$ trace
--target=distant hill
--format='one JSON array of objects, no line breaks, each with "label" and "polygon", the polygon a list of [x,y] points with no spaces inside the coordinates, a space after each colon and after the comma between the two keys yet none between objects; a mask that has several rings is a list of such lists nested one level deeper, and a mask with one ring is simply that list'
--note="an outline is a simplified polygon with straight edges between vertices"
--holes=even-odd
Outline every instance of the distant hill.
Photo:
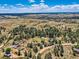
[{"label": "distant hill", "polygon": [[20,16],[32,14],[79,14],[79,12],[48,12],[46,13],[0,13],[0,16],[4,15],[15,16]]}]

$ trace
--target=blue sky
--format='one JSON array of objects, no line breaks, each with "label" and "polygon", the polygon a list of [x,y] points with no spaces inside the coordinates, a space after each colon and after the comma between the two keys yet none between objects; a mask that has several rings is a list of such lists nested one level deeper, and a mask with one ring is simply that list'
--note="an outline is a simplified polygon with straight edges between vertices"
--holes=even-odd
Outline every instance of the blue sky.
[{"label": "blue sky", "polygon": [[31,13],[44,12],[79,12],[79,0],[0,0],[0,13]]}]

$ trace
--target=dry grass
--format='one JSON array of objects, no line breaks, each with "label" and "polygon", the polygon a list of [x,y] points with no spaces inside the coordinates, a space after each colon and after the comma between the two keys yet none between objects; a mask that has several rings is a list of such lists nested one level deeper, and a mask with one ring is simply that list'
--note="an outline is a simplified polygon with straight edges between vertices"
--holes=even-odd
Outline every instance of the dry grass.
[{"label": "dry grass", "polygon": [[[0,21],[0,26],[2,26],[6,28],[7,30],[8,31],[15,27],[19,25],[23,25],[32,26],[36,27],[37,29],[40,28],[40,29],[44,27],[46,25],[53,27],[54,26],[60,29],[61,30],[65,29],[65,27],[70,28],[73,30],[77,29],[78,27],[79,29],[79,24],[77,23],[71,23],[59,22],[51,21],[45,20],[45,21],[37,19],[24,19],[16,20],[18,19],[14,19],[10,20],[4,20]],[[53,55],[54,59],[79,59],[79,57],[76,56],[75,58],[72,54],[71,47],[65,47],[64,45],[65,54],[64,52],[64,57],[62,57],[58,58]],[[41,42],[40,38],[36,38],[38,37],[32,39],[36,40],[34,41]],[[29,42],[33,41],[31,40],[31,39],[27,41]],[[1,58],[2,54],[0,51],[0,56]],[[46,39],[46,41],[47,41],[47,40]],[[52,47],[52,49],[53,49],[53,48]],[[44,55],[43,56],[44,58]]]},{"label": "dry grass", "polygon": [[18,25],[23,24],[21,25],[33,26],[38,28],[42,28],[46,25],[52,26],[56,26],[57,28],[64,29],[66,27],[72,28],[74,30],[78,28],[79,24],[77,23],[71,23],[59,22],[44,20],[46,21],[42,20],[36,19],[25,19],[21,20],[20,18],[20,20],[14,19],[11,20],[6,20],[0,21],[0,26],[4,26],[5,27],[9,30],[12,29],[12,28],[17,26]]}]

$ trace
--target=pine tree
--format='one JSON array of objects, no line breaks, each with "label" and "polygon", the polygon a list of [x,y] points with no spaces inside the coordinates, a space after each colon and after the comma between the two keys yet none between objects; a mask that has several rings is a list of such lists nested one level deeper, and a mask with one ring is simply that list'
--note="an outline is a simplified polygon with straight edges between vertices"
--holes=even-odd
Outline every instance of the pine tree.
[{"label": "pine tree", "polygon": [[29,58],[32,58],[32,51],[30,49],[27,55]]},{"label": "pine tree", "polygon": [[52,54],[50,52],[46,54],[44,59],[52,59]]},{"label": "pine tree", "polygon": [[38,49],[36,45],[34,48],[33,46],[33,50],[36,54],[38,51]]},{"label": "pine tree", "polygon": [[37,59],[42,59],[41,56],[40,52],[37,57]]}]

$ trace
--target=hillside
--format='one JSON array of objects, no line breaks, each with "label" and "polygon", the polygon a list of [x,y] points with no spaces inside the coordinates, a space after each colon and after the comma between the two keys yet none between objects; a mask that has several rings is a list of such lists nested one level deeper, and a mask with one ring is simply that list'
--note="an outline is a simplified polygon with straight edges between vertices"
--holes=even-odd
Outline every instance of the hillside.
[{"label": "hillside", "polygon": [[[55,59],[76,59],[74,58],[78,59],[79,57],[77,51],[78,48],[79,50],[79,18],[78,20],[79,14],[40,14],[42,15],[38,14],[33,14],[35,15],[31,14],[33,15],[17,16],[0,16],[0,50],[1,48],[0,53],[1,51],[0,56],[1,59],[5,59],[6,57],[6,56],[11,59],[13,58],[18,59],[29,59],[27,58],[32,59],[44,59],[48,58]],[[11,56],[8,56],[9,55]]]}]

